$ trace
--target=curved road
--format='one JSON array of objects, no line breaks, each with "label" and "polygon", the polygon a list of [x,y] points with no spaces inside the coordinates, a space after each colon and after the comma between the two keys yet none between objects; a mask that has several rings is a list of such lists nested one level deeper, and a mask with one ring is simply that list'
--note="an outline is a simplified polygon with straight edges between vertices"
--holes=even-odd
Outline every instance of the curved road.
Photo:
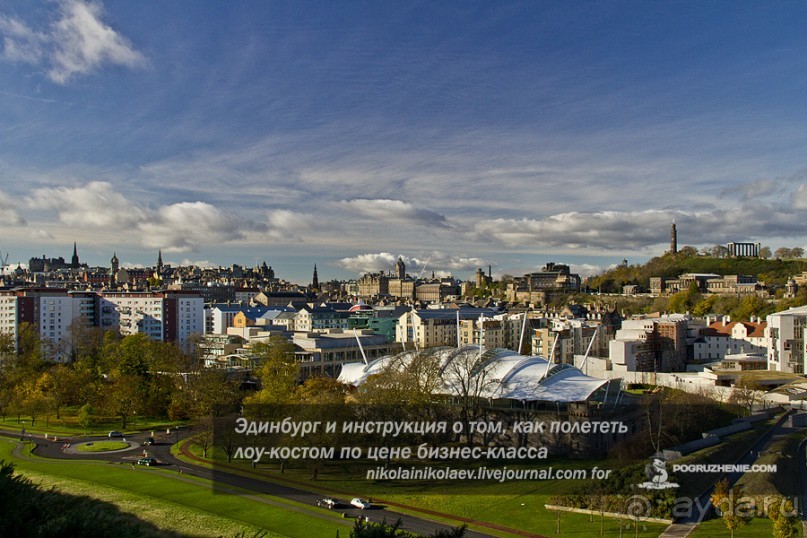
[{"label": "curved road", "polygon": [[[181,473],[213,481],[217,485],[225,486],[221,494],[228,494],[229,486],[291,500],[314,506],[324,495],[294,487],[231,473],[221,469],[212,470],[198,465],[179,460],[170,453],[172,443],[163,436],[155,436],[157,444],[150,446],[142,446],[150,435],[147,431],[124,438],[132,447],[123,450],[98,453],[82,453],[64,448],[67,443],[74,445],[86,442],[109,440],[108,438],[95,436],[51,439],[46,440],[38,435],[32,439],[37,443],[34,453],[40,456],[57,459],[86,459],[130,462],[135,466],[137,459],[143,457],[143,449],[147,451],[149,457],[155,457],[161,468],[172,468]],[[361,510],[346,505],[347,498],[339,498],[344,503],[334,510],[345,514],[348,518],[368,517],[370,521],[393,523],[399,519],[403,522],[402,529],[422,535],[430,535],[441,529],[450,529],[450,526],[425,519],[386,510],[380,505],[375,505],[369,509]],[[539,535],[502,527],[499,529],[514,534],[538,538],[546,538]],[[490,535],[468,530],[466,536],[476,538],[482,538]],[[0,432],[3,436],[19,439],[20,435],[10,432]]]}]

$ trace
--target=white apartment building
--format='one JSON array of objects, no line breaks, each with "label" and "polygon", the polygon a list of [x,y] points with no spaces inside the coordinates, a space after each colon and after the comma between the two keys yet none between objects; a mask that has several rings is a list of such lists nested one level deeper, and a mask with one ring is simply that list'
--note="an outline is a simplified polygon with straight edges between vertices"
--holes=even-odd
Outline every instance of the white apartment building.
[{"label": "white apartment building", "polygon": [[[598,330],[599,322],[575,319],[568,320],[553,320],[550,327],[534,329],[532,333],[532,348],[537,355],[553,359],[554,363],[574,364],[574,355],[584,355],[590,348],[597,349],[604,346],[607,336],[604,331]],[[594,339],[598,340],[592,345]]]},{"label": "white apartment building", "polygon": [[767,315],[767,327],[765,333],[769,340],[767,349],[768,361],[768,369],[795,374],[805,374],[805,358],[807,354],[805,347],[805,342],[807,335],[807,306],[803,306]]},{"label": "white apartment building", "polygon": [[458,329],[462,321],[476,322],[481,318],[491,318],[497,313],[490,309],[478,308],[461,308],[459,309],[439,309],[413,310],[403,313],[398,319],[396,327],[396,341],[401,343],[406,347],[413,347],[419,349],[440,346],[458,347]]},{"label": "white apartment building", "polygon": [[64,358],[65,351],[60,344],[64,340],[68,340],[70,327],[74,318],[73,298],[62,294],[44,294],[36,298],[38,305],[38,324],[40,337],[51,342],[56,346],[54,359],[59,360]]},{"label": "white apartment building", "polygon": [[692,344],[694,361],[705,362],[723,360],[727,355],[746,354],[766,354],[769,346],[765,322],[732,322],[728,319],[716,321],[701,329],[697,337]]},{"label": "white apartment building", "polygon": [[37,330],[41,339],[51,342],[52,359],[57,360],[65,360],[67,355],[66,343],[69,342],[70,327],[74,318],[74,312],[72,298],[63,290],[58,290],[43,288],[29,288],[0,291],[0,331],[13,336],[15,347],[18,345],[19,327],[22,323],[28,323]]},{"label": "white apartment building", "polygon": [[3,293],[0,293],[0,333],[11,335],[16,343],[17,340],[18,319],[17,299],[16,295]]},{"label": "white apartment building", "polygon": [[609,342],[609,356],[614,371],[672,372],[684,370],[686,361],[689,317],[685,315],[675,314],[670,316],[639,318],[622,321],[622,328],[617,331],[614,339]]},{"label": "white apartment building", "polygon": [[36,288],[21,288],[0,291],[0,331],[13,336],[16,344],[21,323],[28,323],[37,328],[41,339],[51,342],[55,360],[59,360],[67,356],[71,324],[80,320],[85,326],[97,326],[105,330],[116,330],[125,335],[143,333],[158,341],[173,341],[184,347],[193,334],[202,334],[204,329],[204,306],[202,297],[193,293],[175,292],[69,292],[62,289]]}]

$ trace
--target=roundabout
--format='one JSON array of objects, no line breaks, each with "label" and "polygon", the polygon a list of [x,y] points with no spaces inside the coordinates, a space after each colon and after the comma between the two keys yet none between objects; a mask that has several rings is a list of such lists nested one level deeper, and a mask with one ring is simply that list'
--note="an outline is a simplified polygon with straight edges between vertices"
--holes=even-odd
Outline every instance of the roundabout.
[{"label": "roundabout", "polygon": [[66,443],[62,444],[62,452],[65,454],[72,454],[76,455],[81,454],[94,455],[120,453],[130,451],[142,447],[141,443],[134,441],[128,441],[124,440],[104,441],[89,441],[77,443]]}]

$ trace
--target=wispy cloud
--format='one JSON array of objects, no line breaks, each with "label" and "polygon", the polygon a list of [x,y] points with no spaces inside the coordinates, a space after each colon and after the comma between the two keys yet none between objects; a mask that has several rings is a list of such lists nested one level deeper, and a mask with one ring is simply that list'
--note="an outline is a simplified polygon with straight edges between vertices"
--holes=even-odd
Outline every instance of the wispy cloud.
[{"label": "wispy cloud", "polygon": [[807,216],[807,190],[802,186],[797,189],[790,204],[773,204],[757,202],[726,209],[712,209],[704,211],[681,211],[652,209],[639,211],[573,212],[557,214],[541,219],[487,219],[476,224],[474,230],[476,239],[491,242],[500,241],[512,247],[549,247],[605,251],[612,250],[640,250],[667,243],[669,223],[676,221],[679,231],[679,244],[701,245],[718,244],[730,241],[742,241],[774,236],[801,235],[803,231],[802,223]]},{"label": "wispy cloud", "polygon": [[7,61],[43,66],[51,80],[59,84],[66,84],[76,76],[91,73],[106,65],[116,65],[132,68],[141,68],[147,65],[147,60],[125,37],[102,21],[103,9],[100,2],[73,0],[63,0],[59,5],[59,14],[49,28],[43,31],[36,31],[18,19],[0,16],[0,32],[3,38],[3,48],[0,57]]},{"label": "wispy cloud", "polygon": [[355,199],[342,201],[339,203],[353,213],[381,222],[402,222],[427,226],[448,227],[446,217],[430,210],[418,208],[410,203],[398,200],[386,199]]},{"label": "wispy cloud", "polygon": [[232,213],[224,211],[206,202],[183,202],[161,206],[154,210],[140,207],[118,192],[108,182],[92,182],[82,186],[74,187],[42,188],[34,190],[26,200],[26,207],[39,212],[39,222],[44,222],[52,211],[62,225],[88,232],[93,231],[116,232],[132,235],[132,241],[153,249],[163,249],[167,252],[178,252],[193,251],[203,245],[215,245],[244,239],[247,232],[260,229],[262,225],[254,225]]},{"label": "wispy cloud", "polygon": [[807,184],[802,184],[796,189],[792,195],[791,202],[792,208],[799,210],[807,210]]},{"label": "wispy cloud", "polygon": [[0,192],[0,221],[5,225],[21,226],[27,224],[25,219],[17,212],[17,206],[11,198],[1,191]]},{"label": "wispy cloud", "polygon": [[42,33],[36,32],[30,28],[23,22],[13,18],[5,17],[0,17],[0,33],[3,37],[3,47],[0,58],[8,61],[35,64],[39,63],[45,54],[45,49],[49,40],[48,36]]}]

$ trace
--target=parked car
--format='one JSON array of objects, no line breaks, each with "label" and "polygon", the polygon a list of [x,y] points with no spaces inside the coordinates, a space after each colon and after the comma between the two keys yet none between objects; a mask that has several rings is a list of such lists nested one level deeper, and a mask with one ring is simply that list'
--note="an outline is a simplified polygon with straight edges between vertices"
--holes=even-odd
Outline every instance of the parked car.
[{"label": "parked car", "polygon": [[317,501],[317,506],[325,507],[331,509],[338,507],[340,503],[335,499],[327,497]]},{"label": "parked car", "polygon": [[368,501],[364,499],[360,498],[353,498],[350,502],[351,505],[357,508],[364,509],[370,508],[372,504]]},{"label": "parked car", "polygon": [[118,438],[123,437],[123,433],[118,431],[111,431],[108,433],[108,437],[111,438]]},{"label": "parked car", "polygon": [[145,442],[144,444],[149,446],[157,444],[154,438],[155,437],[148,437]]},{"label": "parked car", "polygon": [[137,464],[140,465],[151,466],[156,465],[157,462],[155,458],[147,457],[146,458],[142,458],[138,459]]}]

